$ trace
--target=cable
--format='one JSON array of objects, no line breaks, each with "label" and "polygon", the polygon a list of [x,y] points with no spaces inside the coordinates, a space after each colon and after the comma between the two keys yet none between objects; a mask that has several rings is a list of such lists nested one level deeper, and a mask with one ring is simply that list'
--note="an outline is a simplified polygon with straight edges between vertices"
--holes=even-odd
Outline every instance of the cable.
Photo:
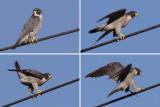
[{"label": "cable", "polygon": [[[58,34],[52,35],[38,39],[37,38],[37,42],[35,43],[45,40],[50,39],[56,37],[57,37],[71,33],[73,33],[79,31],[79,28],[75,29],[69,31],[63,32]],[[10,49],[15,45],[11,45],[13,46],[10,46],[0,49],[0,52],[6,50]],[[19,46],[17,47],[23,46],[29,44],[29,42],[26,44],[22,44]]]},{"label": "cable", "polygon": [[155,85],[153,85],[142,90],[137,92],[134,92],[125,96],[123,96],[121,97],[107,102],[97,106],[95,107],[101,107],[107,105],[108,105],[115,102],[126,98],[132,96],[136,94],[138,94],[151,89],[156,87],[160,86],[160,83],[159,83]]},{"label": "cable", "polygon": [[[70,84],[75,82],[79,81],[79,78],[76,79],[68,82],[55,87],[51,88],[40,93],[41,94],[43,94],[54,90],[62,87]],[[19,103],[29,99],[33,98],[32,94],[31,96],[29,96],[25,98],[18,100],[9,104],[7,104],[1,107],[6,107]],[[33,95],[36,97],[39,95],[37,94]]]},{"label": "cable", "polygon": [[[117,39],[113,39],[113,40],[108,41],[94,46],[81,50],[81,53],[94,49],[108,44],[115,42],[117,42]],[[125,38],[127,38],[141,33],[154,29],[160,27],[160,24],[153,26],[139,31],[126,35]]]}]

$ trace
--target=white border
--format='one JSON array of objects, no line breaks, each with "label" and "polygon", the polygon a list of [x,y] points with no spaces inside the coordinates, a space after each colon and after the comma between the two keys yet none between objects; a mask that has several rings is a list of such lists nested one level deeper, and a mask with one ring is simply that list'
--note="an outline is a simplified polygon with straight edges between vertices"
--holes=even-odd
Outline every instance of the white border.
[{"label": "white border", "polygon": [[78,52],[79,56],[79,80],[80,78],[79,83],[79,107],[81,107],[81,0],[79,0],[79,30],[80,28],[79,33],[79,54]]}]

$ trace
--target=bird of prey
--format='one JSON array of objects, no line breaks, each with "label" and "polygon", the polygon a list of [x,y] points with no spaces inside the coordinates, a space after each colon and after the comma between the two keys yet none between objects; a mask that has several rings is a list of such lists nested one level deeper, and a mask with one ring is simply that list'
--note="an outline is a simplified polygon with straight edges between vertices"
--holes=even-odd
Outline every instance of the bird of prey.
[{"label": "bird of prey", "polygon": [[107,64],[108,65],[102,67],[87,75],[85,76],[88,77],[94,77],[96,78],[101,76],[108,75],[109,77],[109,79],[113,79],[116,83],[119,83],[116,87],[108,96],[108,97],[116,92],[120,91],[122,90],[126,92],[130,91],[132,94],[132,91],[130,89],[130,84],[132,88],[137,92],[140,90],[142,90],[142,88],[137,88],[135,83],[133,79],[134,77],[138,75],[142,75],[141,70],[137,68],[132,68],[132,64],[128,64],[128,65],[124,67],[118,62],[114,62]]},{"label": "bird of prey", "polygon": [[23,28],[21,34],[20,32],[19,38],[18,40],[12,48],[13,49],[14,49],[18,46],[25,43],[29,42],[31,44],[36,41],[37,43],[37,40],[34,36],[37,34],[40,29],[42,25],[42,11],[40,9],[36,8],[33,10],[33,14],[32,15],[26,23]]},{"label": "bird of prey", "polygon": [[39,96],[41,96],[41,94],[39,94],[43,91],[39,90],[39,87],[37,86],[40,86],[46,82],[52,77],[51,74],[47,73],[45,73],[43,74],[33,69],[22,69],[19,63],[17,62],[19,61],[15,61],[15,68],[17,69],[9,69],[9,71],[13,71],[17,72],[20,82],[24,85],[28,86],[28,93],[32,93],[33,94],[33,98],[34,96],[33,90],[36,89],[34,90],[38,91]]},{"label": "bird of prey", "polygon": [[[106,18],[110,18],[109,19],[106,24],[100,25],[100,26],[89,31],[89,33],[95,33],[101,31],[105,31],[105,32],[95,43],[102,39],[102,38],[108,34],[112,31],[113,31],[113,37],[116,37],[117,35],[117,41],[119,41],[123,39],[125,39],[125,34],[124,36],[121,32],[121,29],[127,25],[131,19],[132,19],[136,16],[138,16],[138,13],[134,11],[130,11],[129,13],[125,13],[126,11],[126,9],[120,9],[116,11],[105,16],[99,20],[97,22],[101,21]],[[121,37],[118,36],[120,33]]]}]

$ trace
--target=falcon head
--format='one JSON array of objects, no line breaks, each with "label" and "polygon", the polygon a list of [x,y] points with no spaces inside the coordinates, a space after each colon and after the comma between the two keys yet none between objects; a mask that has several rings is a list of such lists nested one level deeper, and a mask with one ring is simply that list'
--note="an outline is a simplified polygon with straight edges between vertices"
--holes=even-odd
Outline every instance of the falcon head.
[{"label": "falcon head", "polygon": [[126,14],[129,15],[133,18],[136,16],[138,16],[138,13],[134,11],[130,11],[130,12]]},{"label": "falcon head", "polygon": [[45,73],[43,74],[45,79],[48,80],[53,77],[52,76],[52,75],[48,73]]},{"label": "falcon head", "polygon": [[141,75],[142,77],[142,73],[140,69],[136,68],[135,68],[137,72],[137,75]]},{"label": "falcon head", "polygon": [[33,11],[33,15],[36,16],[40,16],[42,13],[41,9],[37,8],[36,7]]}]

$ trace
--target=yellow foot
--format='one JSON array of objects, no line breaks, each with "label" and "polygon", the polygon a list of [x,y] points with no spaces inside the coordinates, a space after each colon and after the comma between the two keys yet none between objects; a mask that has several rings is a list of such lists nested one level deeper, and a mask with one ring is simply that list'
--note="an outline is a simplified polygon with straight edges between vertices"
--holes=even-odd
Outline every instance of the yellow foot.
[{"label": "yellow foot", "polygon": [[42,96],[41,92],[43,91],[39,90],[38,93],[39,96]]},{"label": "yellow foot", "polygon": [[136,92],[143,90],[145,88],[137,88],[137,91]]},{"label": "yellow foot", "polygon": [[29,45],[32,45],[34,43],[31,41],[30,40]]},{"label": "yellow foot", "polygon": [[31,42],[31,43],[39,41],[33,36],[32,38],[33,38]]},{"label": "yellow foot", "polygon": [[121,35],[120,39],[123,40],[125,39],[125,34],[124,36],[121,32],[120,34]]},{"label": "yellow foot", "polygon": [[121,39],[118,35],[117,40],[118,43]]},{"label": "yellow foot", "polygon": [[32,98],[36,98],[35,94],[31,94],[33,95]]}]

